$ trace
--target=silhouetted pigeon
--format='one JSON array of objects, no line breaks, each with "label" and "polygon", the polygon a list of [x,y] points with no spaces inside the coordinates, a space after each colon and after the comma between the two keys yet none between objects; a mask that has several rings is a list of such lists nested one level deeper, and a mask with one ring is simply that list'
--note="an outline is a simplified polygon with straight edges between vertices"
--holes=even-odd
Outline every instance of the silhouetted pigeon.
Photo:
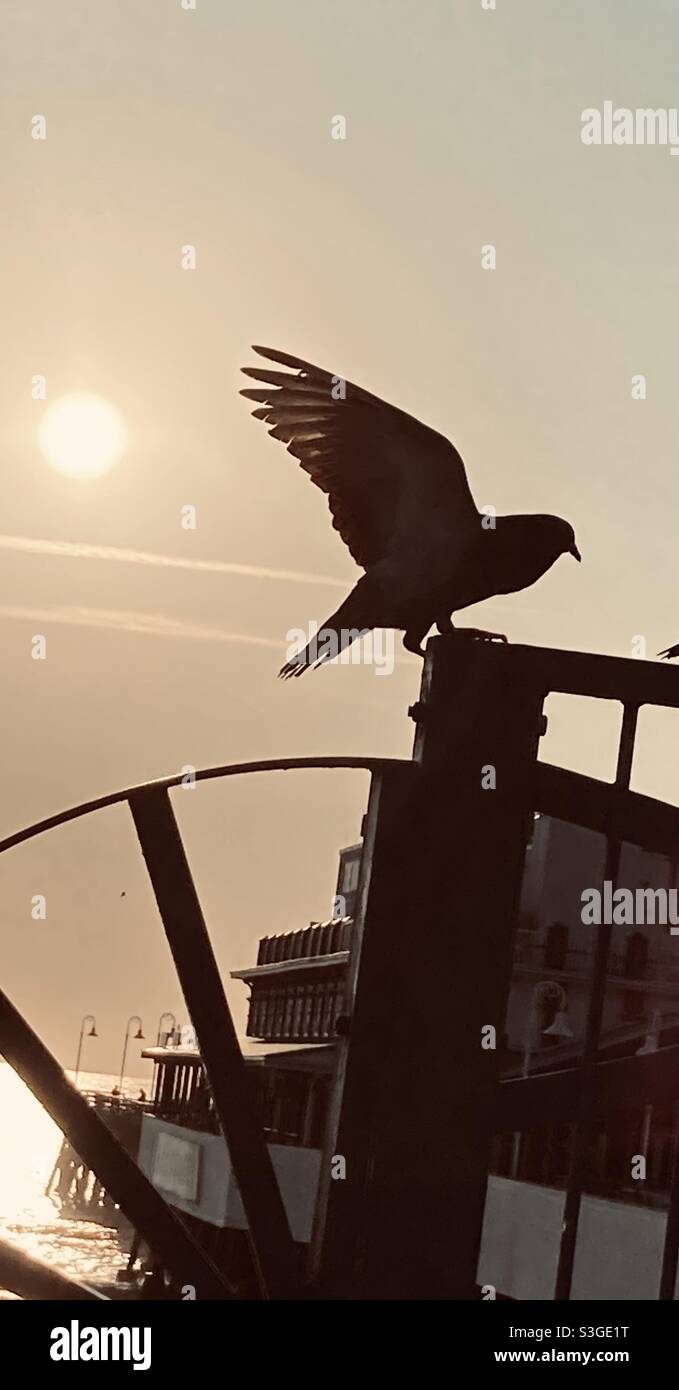
[{"label": "silhouetted pigeon", "polygon": [[678,643],[658,653],[658,656],[667,659],[671,659],[679,655],[679,643]]},{"label": "silhouetted pigeon", "polygon": [[[263,385],[240,393],[259,404],[252,414],[270,425],[269,433],[284,444],[327,497],[334,524],[356,562],[366,571],[307,648],[285,664],[279,674],[286,678],[331,658],[372,627],[403,629],[405,649],[423,655],[422,642],[433,622],[442,634],[454,629],[450,614],[485,599],[524,589],[538,580],[564,552],[581,560],[572,526],[560,517],[548,515],[482,516],[474,504],[461,456],[447,439],[402,411],[349,382],[286,353],[255,346],[255,353],[293,371],[244,367],[245,374]],[[463,628],[464,635],[506,641],[504,635]]]}]

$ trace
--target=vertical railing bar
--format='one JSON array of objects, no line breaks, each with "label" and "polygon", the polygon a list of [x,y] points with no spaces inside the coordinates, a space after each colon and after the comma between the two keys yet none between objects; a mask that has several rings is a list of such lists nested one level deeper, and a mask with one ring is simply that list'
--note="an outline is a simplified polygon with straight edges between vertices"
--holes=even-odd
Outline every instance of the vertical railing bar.
[{"label": "vertical railing bar", "polygon": [[[415,775],[410,786],[385,774],[371,863],[359,978],[349,1027],[351,1039],[336,1143],[350,1181],[331,1182],[318,1289],[323,1298],[475,1297],[493,1110],[497,1087],[497,1057],[476,1043],[488,1018],[501,1027],[509,985],[516,910],[525,856],[526,828],[525,798],[534,779],[544,694],[541,682],[523,679],[523,661],[492,648],[434,638],[427,651],[433,673],[413,711],[417,722]],[[487,798],[479,771],[488,762],[497,770],[498,794]],[[476,911],[478,917],[470,934],[463,924]],[[488,871],[488,842],[498,860]],[[437,1134],[434,1147],[421,1141],[428,1132]]]},{"label": "vertical railing bar", "polygon": [[679,1258],[679,1108],[676,1108],[673,1138],[673,1154],[668,1209],[658,1297],[660,1301],[674,1301],[677,1276],[677,1266]]},{"label": "vertical railing bar", "polygon": [[[594,1069],[599,1051],[612,929],[611,924],[602,924],[598,929],[586,1032],[580,1072],[581,1099],[573,1139],[573,1149],[564,1204],[562,1232],[554,1293],[555,1302],[570,1300],[579,1220],[585,1178],[587,1154],[593,1126],[593,1089]],[[614,787],[620,791],[629,789],[639,706],[635,704],[624,704]],[[603,878],[617,884],[620,862],[621,842],[609,834],[607,838]]]},{"label": "vertical railing bar", "polygon": [[161,787],[136,794],[129,803],[142,851],[212,1091],[218,1120],[226,1143],[248,1222],[248,1236],[260,1290],[263,1298],[295,1297],[298,1281],[296,1257],[283,1202],[261,1125],[253,1110],[248,1077],[220,975],[168,792]]},{"label": "vertical railing bar", "polygon": [[180,1281],[193,1284],[200,1298],[225,1299],[234,1295],[227,1281],[219,1272],[117,1138],[66,1076],[59,1064],[4,993],[0,990],[0,1052],[29,1088],[66,1137],[80,1158],[97,1176],[168,1271]]},{"label": "vertical railing bar", "polygon": [[[332,1079],[323,1139],[323,1157],[311,1239],[307,1262],[307,1278],[312,1284],[318,1279],[322,1263],[331,1175],[331,1159],[335,1153],[350,1045],[350,1029],[338,1037],[335,1044],[335,1067]],[[367,808],[364,824],[363,843],[357,891],[350,959],[347,966],[345,1014],[351,1019],[360,969],[366,902],[369,888],[373,849],[384,782],[384,772],[372,771]]]}]

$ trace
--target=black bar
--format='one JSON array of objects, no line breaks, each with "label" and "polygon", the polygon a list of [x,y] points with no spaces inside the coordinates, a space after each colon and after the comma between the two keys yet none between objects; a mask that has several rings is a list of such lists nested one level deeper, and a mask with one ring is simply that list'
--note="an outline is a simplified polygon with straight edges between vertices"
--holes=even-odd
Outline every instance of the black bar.
[{"label": "black bar", "polygon": [[[671,1045],[651,1054],[627,1056],[597,1061],[592,1070],[591,1105],[597,1118],[604,1120],[630,1107],[630,1098],[652,1105],[667,1105],[675,1101],[679,1092],[679,1045]],[[569,1122],[577,1117],[581,1104],[581,1067],[577,1064],[566,1069],[503,1079],[499,1085],[494,1120],[496,1132],[539,1130],[552,1124]]]},{"label": "black bar", "polygon": [[679,842],[679,808],[647,796],[540,761],[535,768],[535,784],[531,794],[531,809],[559,819],[570,821],[611,838],[638,845],[654,853],[663,853],[675,859]]},{"label": "black bar", "polygon": [[69,1080],[58,1063],[4,993],[0,990],[0,1052],[24,1081],[68,1139],[82,1161],[94,1172],[168,1271],[180,1282],[194,1285],[199,1298],[225,1299],[233,1295],[225,1280],[104,1122]]},{"label": "black bar", "polygon": [[508,653],[508,661],[519,664],[526,680],[539,682],[545,692],[567,693],[618,701],[630,706],[647,704],[679,709],[679,672],[664,662],[614,657],[592,653],[511,644],[497,651]]},{"label": "black bar", "polygon": [[249,1080],[209,936],[167,790],[163,787],[140,793],[131,799],[130,807],[160,913],[213,1094],[216,1110],[247,1217],[250,1243],[262,1298],[292,1298],[297,1290],[296,1258],[287,1217],[261,1124],[254,1114]]},{"label": "black bar", "polygon": [[32,1300],[83,1301],[109,1301],[106,1295],[87,1285],[70,1278],[45,1262],[29,1255],[0,1237],[0,1288],[4,1288],[24,1299]]},{"label": "black bar", "polygon": [[[323,1263],[327,1256],[329,1241],[327,1225],[332,1178],[331,1165],[337,1146],[350,1044],[346,1031],[335,1039],[335,1062],[323,1139],[323,1153],[312,1235],[307,1261],[307,1275],[309,1282],[318,1286]],[[405,775],[397,770],[389,777],[373,773],[363,831],[363,845],[355,903],[353,947],[348,961],[345,985],[345,1016],[349,1017],[353,1010],[360,965],[366,907],[377,832],[382,825],[390,801]],[[312,1021],[317,1009],[315,1004],[308,1031],[315,1038],[321,1036],[320,1027],[314,1029]],[[329,946],[327,929],[323,926],[324,945]],[[407,784],[411,785],[408,773]]]},{"label": "black bar", "polygon": [[[599,1048],[607,978],[607,969],[612,931],[610,923],[598,927],[586,1033],[579,1079],[581,1098],[573,1145],[563,1212],[563,1223],[554,1294],[555,1301],[569,1301],[571,1292],[578,1228],[585,1177],[587,1155],[594,1117],[594,1074]],[[627,704],[624,708],[614,788],[620,791],[628,789],[632,766],[638,713],[637,705]],[[603,878],[617,884],[621,847],[620,839],[609,837],[607,841]]]},{"label": "black bar", "polygon": [[[476,1280],[500,1053],[527,834],[533,822],[525,809],[538,749],[543,697],[540,687],[523,679],[520,664],[502,662],[489,645],[452,638],[433,639],[428,646],[418,717],[416,748],[419,774],[399,777],[387,768],[381,772],[376,827],[371,824],[362,867],[364,890],[362,941],[335,1152],[346,1160],[346,1179],[330,1182],[320,1285],[321,1296],[348,1299],[476,1299]],[[485,1049],[483,1029],[494,1025],[499,1046]],[[484,788],[486,765],[496,771],[495,788]]]},{"label": "black bar", "polygon": [[673,1139],[674,1146],[668,1210],[659,1291],[659,1301],[674,1301],[677,1275],[677,1265],[679,1257],[679,1111],[675,1110],[675,1121]]}]

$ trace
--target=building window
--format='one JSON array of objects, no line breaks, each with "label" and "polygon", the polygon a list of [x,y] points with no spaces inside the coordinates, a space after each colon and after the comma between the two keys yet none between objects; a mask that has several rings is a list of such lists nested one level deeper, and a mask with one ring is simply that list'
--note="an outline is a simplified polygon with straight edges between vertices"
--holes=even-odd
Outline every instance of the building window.
[{"label": "building window", "polygon": [[342,872],[341,887],[341,891],[345,894],[355,892],[358,884],[359,866],[359,857],[353,857],[344,861]]}]

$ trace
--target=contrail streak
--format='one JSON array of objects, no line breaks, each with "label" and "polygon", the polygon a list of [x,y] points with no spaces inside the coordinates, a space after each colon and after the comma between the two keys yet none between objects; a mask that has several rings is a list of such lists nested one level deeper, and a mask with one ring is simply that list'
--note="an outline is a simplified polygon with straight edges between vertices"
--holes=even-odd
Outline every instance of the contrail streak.
[{"label": "contrail streak", "polygon": [[296,583],[321,585],[346,590],[350,581],[322,575],[227,562],[203,560],[132,550],[111,546],[8,535],[0,535],[0,549],[30,554],[117,562],[161,568],[172,568],[207,573],[226,574]]},{"label": "contrail streak", "polygon": [[[98,560],[160,568],[186,570],[198,573],[222,574],[311,585],[319,585],[339,589],[346,593],[352,581],[319,574],[220,561],[209,561],[133,550],[111,546],[0,534],[0,550],[47,556]],[[538,615],[543,611],[533,606],[516,604],[513,599],[496,599],[488,603],[486,611],[491,613],[496,610],[532,616]],[[221,640],[260,641],[258,639],[241,636]],[[262,643],[269,641],[269,645],[276,646],[267,639],[261,639]]]},{"label": "contrail streak", "polygon": [[187,623],[164,615],[123,610],[92,609],[81,607],[36,607],[0,605],[0,619],[27,621],[48,625],[54,623],[77,627],[93,628],[143,634],[154,636],[212,642],[246,644],[274,650],[280,653],[284,648],[284,642],[250,635],[230,632],[221,629]]}]

